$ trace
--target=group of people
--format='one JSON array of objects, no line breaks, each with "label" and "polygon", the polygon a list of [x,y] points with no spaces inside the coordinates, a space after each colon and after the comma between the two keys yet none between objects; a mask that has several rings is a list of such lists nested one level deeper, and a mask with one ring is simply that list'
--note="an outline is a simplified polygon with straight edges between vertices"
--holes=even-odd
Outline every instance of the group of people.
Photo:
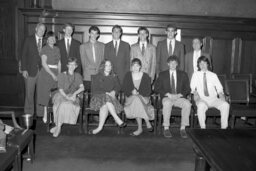
[{"label": "group of people", "polygon": [[[183,44],[175,39],[177,32],[177,28],[173,25],[168,25],[165,30],[167,37],[165,40],[158,42],[157,47],[149,42],[149,30],[145,27],[139,27],[138,32],[138,42],[130,46],[127,42],[122,41],[121,37],[123,33],[122,27],[118,25],[113,26],[112,31],[112,36],[113,40],[106,44],[98,41],[101,32],[97,26],[91,26],[89,29],[89,41],[82,44],[78,41],[71,37],[75,29],[72,24],[65,24],[63,28],[64,38],[56,42],[56,37],[52,31],[47,32],[46,39],[42,39],[46,30],[46,26],[42,23],[38,23],[35,29],[35,34],[26,39],[24,45],[21,60],[21,70],[25,79],[26,93],[24,111],[27,114],[34,114],[34,93],[37,88],[37,107],[36,113],[43,116],[43,121],[46,122],[47,118],[47,106],[51,97],[53,101],[53,109],[55,126],[50,131],[55,138],[61,133],[61,127],[63,123],[75,124],[79,113],[80,107],[79,99],[80,95],[84,90],[92,92],[92,97],[90,101],[90,107],[94,110],[99,110],[99,123],[97,128],[88,132],[92,135],[101,132],[108,114],[112,115],[116,123],[121,127],[125,127],[126,123],[119,118],[118,114],[122,111],[124,111],[128,119],[136,119],[138,128],[129,135],[134,136],[138,136],[143,132],[142,125],[142,121],[145,121],[147,131],[154,131],[150,121],[154,119],[154,109],[150,101],[150,96],[153,88],[154,92],[160,93],[163,109],[163,118],[164,136],[168,138],[173,137],[169,129],[171,112],[173,106],[181,107],[181,122],[180,133],[183,138],[187,137],[185,129],[189,124],[189,118],[191,107],[191,103],[188,97],[192,93],[197,106],[197,111],[200,127],[205,129],[205,112],[210,107],[214,107],[220,110],[221,116],[221,128],[225,129],[228,125],[229,104],[225,101],[224,97],[223,88],[216,74],[211,71],[211,60],[210,55],[201,51],[202,43],[199,38],[193,39],[192,44],[194,51],[185,55],[185,49]],[[120,104],[116,97],[121,90],[126,96],[124,107]]]}]

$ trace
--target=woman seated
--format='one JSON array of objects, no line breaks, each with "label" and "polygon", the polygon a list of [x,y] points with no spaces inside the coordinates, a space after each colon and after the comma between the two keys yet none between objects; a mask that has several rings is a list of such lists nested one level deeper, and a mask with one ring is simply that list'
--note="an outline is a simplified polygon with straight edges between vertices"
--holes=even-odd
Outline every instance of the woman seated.
[{"label": "woman seated", "polygon": [[116,98],[116,94],[120,89],[120,85],[117,77],[112,71],[112,66],[111,61],[107,60],[106,60],[102,62],[100,66],[99,73],[92,78],[92,97],[90,103],[90,108],[94,110],[99,110],[99,123],[97,128],[93,130],[89,130],[89,134],[95,134],[99,133],[102,129],[104,125],[104,124],[109,112],[112,115],[116,123],[121,127],[123,127],[127,125],[118,117],[117,113],[119,113],[124,109]]},{"label": "woman seated", "polygon": [[136,58],[135,57],[132,61],[131,68],[131,72],[128,72],[125,77],[123,83],[122,89],[124,92],[126,97],[126,101],[124,109],[127,118],[132,119],[136,119],[138,125],[138,129],[129,135],[136,136],[140,135],[143,131],[142,126],[142,119],[144,119],[147,127],[148,132],[149,131],[153,131],[153,127],[151,126],[150,121],[154,119],[154,109],[152,105],[150,105],[151,84],[151,80],[148,74],[145,73],[141,71],[142,64],[141,63],[140,59]]},{"label": "woman seated", "polygon": [[82,78],[80,74],[73,71],[77,68],[77,59],[75,58],[70,58],[69,57],[67,66],[69,70],[62,73],[58,75],[58,87],[59,91],[54,95],[53,100],[53,106],[54,122],[56,126],[51,129],[50,132],[54,135],[52,136],[56,137],[59,135],[61,131],[61,127],[63,123],[74,124],[76,124],[80,109],[80,104],[78,96],[84,89]]}]

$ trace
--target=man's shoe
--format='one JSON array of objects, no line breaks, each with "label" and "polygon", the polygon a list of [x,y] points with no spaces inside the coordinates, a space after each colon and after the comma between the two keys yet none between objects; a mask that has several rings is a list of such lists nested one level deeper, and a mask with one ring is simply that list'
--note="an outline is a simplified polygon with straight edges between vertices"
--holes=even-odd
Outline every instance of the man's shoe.
[{"label": "man's shoe", "polygon": [[169,129],[164,129],[163,133],[165,138],[171,138],[172,136],[172,135]]},{"label": "man's shoe", "polygon": [[123,128],[127,126],[128,125],[124,122],[120,125],[118,126],[121,128]]},{"label": "man's shoe", "polygon": [[181,137],[184,138],[188,138],[187,134],[185,130],[186,129],[181,129],[180,132]]}]

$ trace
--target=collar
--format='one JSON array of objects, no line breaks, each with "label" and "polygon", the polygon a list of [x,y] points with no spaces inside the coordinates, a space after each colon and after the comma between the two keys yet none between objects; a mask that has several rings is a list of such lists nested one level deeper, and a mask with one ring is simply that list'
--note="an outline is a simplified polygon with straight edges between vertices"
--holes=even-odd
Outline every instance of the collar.
[{"label": "collar", "polygon": [[143,43],[146,49],[147,46],[147,42],[146,41],[144,42],[139,42],[140,47],[142,47],[142,45]]}]

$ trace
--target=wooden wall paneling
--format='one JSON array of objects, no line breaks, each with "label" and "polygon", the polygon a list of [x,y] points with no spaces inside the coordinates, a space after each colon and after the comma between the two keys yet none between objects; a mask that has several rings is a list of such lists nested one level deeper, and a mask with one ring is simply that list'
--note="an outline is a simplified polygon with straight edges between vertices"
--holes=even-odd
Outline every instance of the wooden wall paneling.
[{"label": "wooden wall paneling", "polygon": [[241,66],[240,73],[253,73],[255,77],[256,73],[256,66],[255,68],[256,60],[256,40],[252,41],[253,40],[241,40],[242,44],[241,59]]}]

